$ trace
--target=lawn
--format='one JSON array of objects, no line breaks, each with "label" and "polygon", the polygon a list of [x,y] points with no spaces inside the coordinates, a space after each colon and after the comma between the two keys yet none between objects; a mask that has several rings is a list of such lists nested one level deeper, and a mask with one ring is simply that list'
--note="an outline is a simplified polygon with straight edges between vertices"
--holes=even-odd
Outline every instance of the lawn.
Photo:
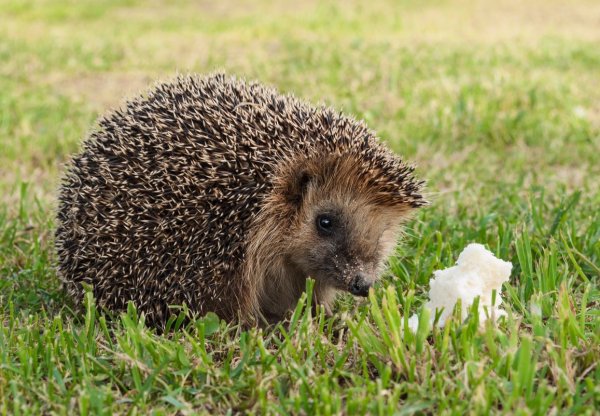
[{"label": "lawn", "polygon": [[[600,407],[600,5],[599,1],[501,0],[326,2],[308,0],[268,3],[264,1],[38,1],[0,0],[0,414],[223,414],[227,413],[304,414],[597,414]],[[56,276],[53,238],[56,191],[64,167],[100,114],[137,94],[154,81],[190,71],[203,73],[220,70],[273,85],[315,103],[325,103],[364,119],[399,154],[418,165],[418,175],[427,179],[430,204],[411,220],[384,277],[369,299],[340,298],[332,319],[310,309],[310,296],[301,300],[291,318],[274,328],[245,330],[209,316],[183,324],[180,318],[164,336],[146,328],[134,309],[113,318],[98,313],[90,296],[81,312],[63,295]],[[474,313],[462,324],[457,311],[444,329],[422,327],[416,335],[401,329],[401,319],[422,310],[432,272],[453,265],[459,252],[470,242],[478,242],[514,265],[510,281],[503,288],[507,318],[480,327]]]}]

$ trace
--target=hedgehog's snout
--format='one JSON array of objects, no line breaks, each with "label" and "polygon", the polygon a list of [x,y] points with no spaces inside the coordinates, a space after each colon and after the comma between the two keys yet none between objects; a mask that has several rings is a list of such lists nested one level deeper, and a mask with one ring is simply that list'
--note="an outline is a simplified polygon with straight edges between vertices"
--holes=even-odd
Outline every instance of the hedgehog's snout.
[{"label": "hedgehog's snout", "polygon": [[349,286],[349,292],[355,296],[359,296],[366,297],[372,284],[363,272],[358,272],[352,280]]}]

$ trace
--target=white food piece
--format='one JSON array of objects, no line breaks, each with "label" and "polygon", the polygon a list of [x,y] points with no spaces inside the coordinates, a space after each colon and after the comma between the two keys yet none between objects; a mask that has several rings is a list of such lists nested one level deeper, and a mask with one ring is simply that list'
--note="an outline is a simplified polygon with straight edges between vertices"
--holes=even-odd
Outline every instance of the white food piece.
[{"label": "white food piece", "polygon": [[[424,306],[430,310],[431,324],[435,318],[435,310],[442,310],[438,326],[443,327],[447,319],[452,313],[457,300],[461,298],[462,316],[466,320],[468,310],[477,296],[480,298],[478,307],[480,324],[484,322],[489,318],[496,318],[507,313],[499,307],[502,303],[501,292],[502,284],[509,280],[512,267],[511,263],[497,258],[481,244],[472,243],[467,246],[458,257],[456,266],[434,272],[434,278],[430,281],[429,300]],[[408,320],[409,328],[416,332],[418,325],[418,316],[414,315]],[[495,303],[492,306],[492,292],[495,288],[496,292]]]}]

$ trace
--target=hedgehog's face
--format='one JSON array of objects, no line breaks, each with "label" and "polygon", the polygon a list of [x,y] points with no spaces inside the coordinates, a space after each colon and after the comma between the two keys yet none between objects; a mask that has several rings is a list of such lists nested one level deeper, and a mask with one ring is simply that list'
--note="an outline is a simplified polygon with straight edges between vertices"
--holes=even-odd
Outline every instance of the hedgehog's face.
[{"label": "hedgehog's face", "polygon": [[385,261],[395,246],[400,227],[408,212],[417,205],[396,196],[403,191],[401,182],[395,190],[393,186],[383,186],[377,181],[385,177],[383,173],[362,164],[364,158],[338,154],[326,155],[320,154],[303,162],[297,161],[280,175],[275,194],[279,203],[275,212],[285,212],[285,218],[289,226],[284,229],[279,224],[273,228],[284,234],[280,240],[283,249],[289,272],[300,277],[313,277],[317,282],[318,287],[329,287],[348,291],[354,295],[365,296],[380,274]]},{"label": "hedgehog's face", "polygon": [[288,255],[289,261],[307,277],[313,277],[319,284],[347,291],[358,296],[366,296],[380,273],[385,260],[395,245],[399,221],[398,212],[370,204],[366,200],[352,197],[351,193],[331,195],[316,187],[308,191],[294,229],[290,232],[291,241]]}]

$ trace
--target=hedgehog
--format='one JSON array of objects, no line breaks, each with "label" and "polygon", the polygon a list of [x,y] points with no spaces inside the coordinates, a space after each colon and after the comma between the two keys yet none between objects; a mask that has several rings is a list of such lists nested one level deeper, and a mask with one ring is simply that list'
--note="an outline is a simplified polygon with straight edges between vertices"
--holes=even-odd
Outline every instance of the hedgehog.
[{"label": "hedgehog", "polygon": [[58,260],[58,274],[69,295],[80,302],[86,289],[92,291],[98,306],[107,311],[123,311],[131,301],[149,325],[164,326],[176,306],[183,305],[199,316],[213,311],[222,319],[247,323],[276,322],[284,318],[303,293],[308,278],[314,279],[313,297],[330,315],[336,293],[345,292],[365,297],[384,269],[385,260],[394,248],[404,222],[413,210],[427,203],[422,194],[424,182],[414,176],[415,167],[402,161],[362,122],[323,105],[315,106],[262,84],[219,73],[203,76],[188,73],[155,85],[143,95],[102,117],[66,170],[59,191],[55,241]]}]

